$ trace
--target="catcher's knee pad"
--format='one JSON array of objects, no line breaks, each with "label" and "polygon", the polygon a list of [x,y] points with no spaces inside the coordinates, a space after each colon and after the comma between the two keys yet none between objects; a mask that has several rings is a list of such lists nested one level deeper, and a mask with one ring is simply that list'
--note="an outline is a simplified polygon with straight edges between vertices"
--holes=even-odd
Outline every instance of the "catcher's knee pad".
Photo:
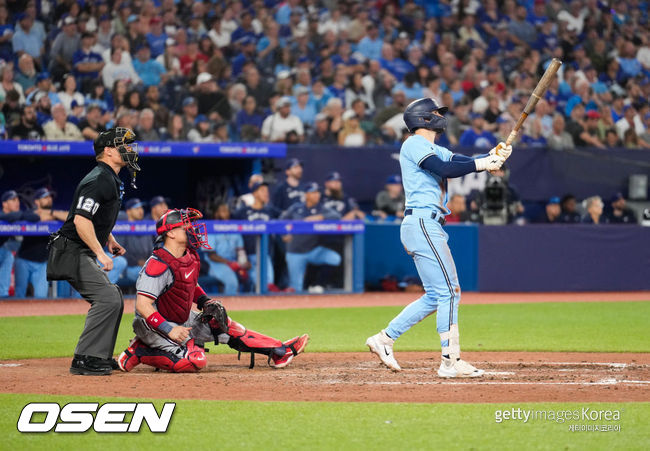
[{"label": "catcher's knee pad", "polygon": [[251,330],[247,330],[244,326],[229,318],[229,328],[227,333],[230,337],[228,344],[230,347],[240,352],[252,352],[269,355],[273,352],[279,355],[284,355],[284,348],[282,342],[279,340],[259,333]]},{"label": "catcher's knee pad", "polygon": [[158,349],[143,347],[137,349],[136,354],[139,358],[141,363],[172,372],[195,372],[205,367],[207,362],[206,361],[204,350],[194,344],[194,339],[187,342],[187,349],[180,355]]}]

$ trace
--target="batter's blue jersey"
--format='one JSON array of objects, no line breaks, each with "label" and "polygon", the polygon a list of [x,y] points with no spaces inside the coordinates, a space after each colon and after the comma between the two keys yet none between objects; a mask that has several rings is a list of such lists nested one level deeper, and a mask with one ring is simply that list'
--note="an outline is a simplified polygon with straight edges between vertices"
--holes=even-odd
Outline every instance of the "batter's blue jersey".
[{"label": "batter's blue jersey", "polygon": [[451,213],[446,207],[447,199],[447,180],[420,167],[419,164],[428,157],[434,155],[444,161],[450,161],[454,154],[446,148],[433,144],[420,135],[412,135],[402,145],[399,158],[406,201],[405,204],[406,208],[431,208],[435,207],[445,214]]}]

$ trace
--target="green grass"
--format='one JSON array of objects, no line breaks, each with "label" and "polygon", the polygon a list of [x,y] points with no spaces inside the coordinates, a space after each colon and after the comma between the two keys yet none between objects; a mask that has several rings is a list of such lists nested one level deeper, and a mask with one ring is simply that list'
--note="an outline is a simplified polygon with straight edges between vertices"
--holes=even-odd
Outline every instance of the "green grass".
[{"label": "green grass", "polygon": [[[543,403],[527,404],[483,404],[321,403],[192,401],[188,400],[178,401],[168,432],[164,434],[151,434],[144,424],[139,434],[99,434],[92,431],[81,434],[22,434],[16,431],[17,420],[24,405],[29,402],[50,402],[93,401],[103,403],[113,401],[130,401],[126,399],[75,398],[66,396],[22,395],[0,395],[0,431],[3,449],[71,449],[75,450],[134,449],[280,449],[284,450],[315,449],[455,449],[646,449],[650,436],[647,419],[650,414],[650,403],[606,404],[602,403],[578,404]],[[621,427],[621,432],[569,432],[569,423],[598,424],[607,422],[584,421],[565,423],[539,420],[526,423],[519,421],[495,423],[495,410],[518,408],[540,411],[579,410],[585,407],[598,410],[610,409],[622,411],[620,420],[608,422]],[[163,401],[154,401],[159,412]]]},{"label": "green grass", "polygon": [[[461,344],[465,351],[503,351],[507,350],[550,351],[650,352],[650,343],[647,339],[647,320],[650,316],[650,302],[563,303],[460,305]],[[382,328],[400,311],[401,307],[372,307],[368,308],[309,309],[232,312],[233,318],[251,329],[284,339],[306,332],[311,335],[308,352],[365,351],[365,339]],[[0,318],[0,359],[32,358],[70,356],[84,324],[84,315]],[[439,349],[439,339],[435,329],[435,314],[403,335],[395,346],[397,351]],[[132,315],[124,315],[115,351],[119,353],[133,335],[131,325]],[[211,352],[231,352],[223,346],[211,346]]]}]

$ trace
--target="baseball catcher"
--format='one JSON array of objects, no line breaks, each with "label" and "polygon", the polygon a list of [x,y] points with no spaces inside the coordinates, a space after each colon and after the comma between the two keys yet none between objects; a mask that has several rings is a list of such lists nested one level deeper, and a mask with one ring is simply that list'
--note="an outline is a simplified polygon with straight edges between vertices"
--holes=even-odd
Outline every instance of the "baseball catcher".
[{"label": "baseball catcher", "polygon": [[[148,259],[140,273],[136,284],[137,294],[133,326],[136,336],[118,358],[118,364],[121,370],[128,372],[141,363],[172,372],[195,372],[206,366],[204,343],[214,340],[215,344],[226,344],[237,351],[251,353],[251,369],[254,365],[254,354],[258,353],[268,356],[268,363],[276,368],[286,367],[306,346],[309,338],[307,334],[284,342],[250,330],[228,317],[226,310],[219,301],[208,297],[198,284],[200,264],[197,248],[208,248],[205,223],[196,222],[203,217],[199,211],[188,208],[168,210],[156,223],[157,238],[153,255]],[[194,302],[202,313],[191,310]]]}]

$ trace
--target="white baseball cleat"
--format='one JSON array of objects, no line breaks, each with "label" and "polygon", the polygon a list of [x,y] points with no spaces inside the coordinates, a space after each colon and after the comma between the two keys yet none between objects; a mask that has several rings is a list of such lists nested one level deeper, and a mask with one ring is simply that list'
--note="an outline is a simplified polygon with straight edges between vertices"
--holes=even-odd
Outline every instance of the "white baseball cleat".
[{"label": "white baseball cleat", "polygon": [[394,356],[393,349],[394,340],[387,336],[383,329],[381,332],[368,338],[366,344],[372,353],[376,354],[385,365],[390,369],[394,371],[401,371],[401,368],[396,360]]},{"label": "white baseball cleat", "polygon": [[453,378],[458,377],[469,378],[480,377],[484,375],[484,371],[476,368],[467,362],[461,359],[455,360],[448,358],[442,357],[441,365],[438,371],[438,376],[444,378]]}]

